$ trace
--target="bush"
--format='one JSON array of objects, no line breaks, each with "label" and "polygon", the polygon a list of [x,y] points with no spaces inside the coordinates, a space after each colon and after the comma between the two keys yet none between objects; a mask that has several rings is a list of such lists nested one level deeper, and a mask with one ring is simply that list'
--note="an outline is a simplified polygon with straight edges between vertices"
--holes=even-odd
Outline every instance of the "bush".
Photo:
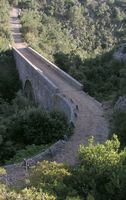
[{"label": "bush", "polygon": [[[69,178],[71,175],[71,173],[68,167],[64,166],[64,164],[53,162],[43,161],[34,168],[33,168],[31,172],[30,179],[31,185],[38,189],[42,188],[43,191],[53,195],[56,195],[57,199],[61,200],[66,199],[74,199],[73,197],[77,196],[76,195],[75,191],[72,189],[70,185],[65,184],[65,179],[69,179]],[[79,200],[79,197],[78,198]]]},{"label": "bush", "polygon": [[34,145],[29,145],[24,148],[25,149],[17,150],[16,153],[13,158],[8,161],[6,161],[6,164],[17,163],[18,163],[24,160],[24,159],[32,157],[46,150],[49,146],[50,145],[36,145],[32,144]]},{"label": "bush", "polygon": [[60,163],[44,161],[31,168],[29,172],[29,185],[27,185],[27,188],[22,189],[18,189],[18,192],[11,189],[9,189],[2,185],[0,185],[0,199],[25,199],[27,200],[28,198],[37,200],[42,199],[46,200],[50,199],[51,200],[55,199],[60,200],[109,200],[107,199],[116,200],[124,200],[126,195],[126,189],[125,191],[126,183],[126,149],[119,152],[120,144],[116,136],[112,140],[108,140],[103,144],[98,144],[94,145],[94,142],[92,138],[90,138],[88,146],[81,145],[79,151],[79,161],[77,165],[70,167]]},{"label": "bush", "polygon": [[5,169],[0,167],[0,175],[6,174],[6,170]]},{"label": "bush", "polygon": [[30,189],[26,188],[24,189],[19,192],[17,192],[14,190],[9,189],[5,186],[1,184],[0,185],[0,199],[3,200],[8,200],[6,199],[13,200],[18,200],[16,199],[21,200],[30,200],[28,199],[33,200],[56,200],[55,196],[53,196],[49,194],[45,193],[41,190],[38,191],[36,188],[28,188]]},{"label": "bush", "polygon": [[7,126],[8,126],[8,132],[11,138],[15,143],[22,144],[35,144],[39,145],[42,144],[46,144],[54,142],[57,140],[62,138],[65,134],[69,133],[69,125],[66,118],[64,114],[60,112],[50,112],[52,113],[47,112],[41,108],[40,107],[36,108],[32,107],[34,108],[30,108],[26,111],[27,110],[22,110],[12,116]]},{"label": "bush", "polygon": [[103,144],[98,144],[94,145],[94,141],[93,138],[89,139],[89,143],[88,146],[81,145],[79,151],[79,161],[77,165],[70,168],[70,167],[54,162],[49,163],[47,160],[42,162],[32,169],[30,176],[30,181],[31,185],[39,189],[43,189],[43,191],[51,194],[56,196],[58,200],[69,199],[98,200],[104,200],[108,199],[115,200],[124,200],[126,193],[125,189],[126,183],[126,150],[119,152],[120,144],[116,136],[115,135],[112,140],[108,140]]},{"label": "bush", "polygon": [[[35,151],[37,153],[41,147],[42,144],[47,145],[45,144],[50,144],[58,140],[63,138],[64,135],[68,135],[68,136],[72,133],[72,129],[71,129],[68,121],[64,113],[57,111],[48,112],[29,101],[20,94],[22,93],[18,93],[16,98],[10,103],[4,102],[1,98],[0,101],[1,101],[0,106],[0,163],[4,163],[5,161],[9,162],[8,160],[11,158],[10,162],[15,161],[20,161],[19,157],[20,155],[21,159],[26,156],[30,156],[34,155]],[[36,146],[32,146],[27,149],[27,145],[33,145],[31,144],[40,145],[40,147]],[[28,155],[23,155],[26,154]]]},{"label": "bush", "polygon": [[122,150],[125,146],[126,148],[126,112],[120,111],[118,111],[114,113],[113,116],[113,123],[112,134],[113,132],[117,134],[120,142],[121,144],[121,146]]},{"label": "bush", "polygon": [[116,136],[115,135],[112,141],[107,140],[104,144],[100,144],[94,145],[92,139],[89,140],[89,144],[87,147],[82,145],[80,148],[79,152],[79,156],[80,162],[78,166],[73,169],[71,180],[69,183],[73,186],[73,188],[77,190],[81,197],[89,199],[88,198],[90,195],[91,199],[104,200],[108,199],[115,200],[121,200],[125,199],[126,192],[125,188],[126,184],[126,150],[119,152],[119,149],[120,145],[118,140]]}]

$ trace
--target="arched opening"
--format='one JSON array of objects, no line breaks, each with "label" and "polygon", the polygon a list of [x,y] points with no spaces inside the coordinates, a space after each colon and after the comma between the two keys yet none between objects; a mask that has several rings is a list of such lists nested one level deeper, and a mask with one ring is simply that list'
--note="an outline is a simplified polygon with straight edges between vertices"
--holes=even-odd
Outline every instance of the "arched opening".
[{"label": "arched opening", "polygon": [[35,101],[35,99],[33,90],[31,82],[28,80],[26,80],[24,88],[24,95],[31,101]]}]

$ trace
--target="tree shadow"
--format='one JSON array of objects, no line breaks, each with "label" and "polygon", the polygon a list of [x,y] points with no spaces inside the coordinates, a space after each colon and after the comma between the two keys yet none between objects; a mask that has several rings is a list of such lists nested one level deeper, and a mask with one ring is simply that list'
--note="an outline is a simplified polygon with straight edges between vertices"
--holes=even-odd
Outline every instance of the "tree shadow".
[{"label": "tree shadow", "polygon": [[12,51],[10,50],[6,50],[8,51],[1,52],[0,55],[0,97],[7,101],[11,101],[15,96],[16,92],[21,88],[21,84],[19,80],[18,71],[17,73],[16,65],[14,60]]}]

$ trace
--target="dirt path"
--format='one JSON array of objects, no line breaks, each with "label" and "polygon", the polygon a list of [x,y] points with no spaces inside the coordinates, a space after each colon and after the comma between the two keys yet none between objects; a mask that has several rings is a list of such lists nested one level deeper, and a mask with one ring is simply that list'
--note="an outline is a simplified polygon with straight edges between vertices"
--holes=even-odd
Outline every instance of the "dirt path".
[{"label": "dirt path", "polygon": [[[104,116],[104,111],[100,103],[93,98],[88,95],[84,92],[83,91],[79,91],[56,74],[48,68],[35,57],[36,56],[31,55],[27,48],[27,45],[23,42],[20,31],[20,26],[21,28],[20,22],[18,18],[18,13],[17,9],[14,8],[12,12],[11,13],[11,21],[12,33],[14,40],[14,46],[31,62],[37,67],[42,70],[45,75],[53,82],[68,99],[72,99],[75,105],[78,105],[79,110],[78,111],[78,116],[75,125],[75,129],[74,133],[69,140],[65,143],[64,148],[52,159],[58,162],[62,162],[67,163],[72,165],[76,163],[77,161],[77,151],[80,144],[86,144],[89,136],[93,136],[95,137],[95,141],[98,142],[102,143],[103,142],[107,139],[109,130],[107,121]],[[15,180],[19,180],[19,179],[21,175],[21,168],[20,171],[20,176],[11,169],[7,169],[8,174],[12,179],[13,175]],[[24,178],[24,171],[22,171],[22,174]],[[14,173],[11,172],[13,171]]]}]

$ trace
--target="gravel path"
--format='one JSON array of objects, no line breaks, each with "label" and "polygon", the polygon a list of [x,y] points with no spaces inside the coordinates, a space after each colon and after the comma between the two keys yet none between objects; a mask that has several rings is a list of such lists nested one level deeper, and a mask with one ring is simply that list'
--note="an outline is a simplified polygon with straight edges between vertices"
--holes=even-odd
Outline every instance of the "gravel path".
[{"label": "gravel path", "polygon": [[[11,13],[11,19],[12,33],[14,40],[14,46],[31,62],[37,67],[42,70],[45,75],[60,89],[61,93],[65,95],[68,99],[72,99],[75,105],[78,105],[78,111],[77,118],[75,124],[75,128],[74,133],[71,137],[65,144],[62,150],[54,156],[52,160],[54,160],[58,162],[62,162],[73,165],[77,162],[77,151],[80,144],[86,144],[89,136],[93,136],[95,137],[95,141],[101,143],[105,141],[107,139],[109,130],[108,127],[108,123],[104,116],[104,111],[101,104],[93,98],[88,95],[84,92],[76,89],[71,85],[48,68],[44,66],[44,64],[39,61],[35,56],[31,55],[27,48],[27,46],[23,41],[21,37],[20,28],[21,27],[20,22],[17,17],[18,13],[17,9],[14,8],[12,12]],[[12,179],[14,179],[10,181],[14,182],[19,181],[23,176],[24,178],[24,168],[22,171],[21,168],[17,166],[17,167],[7,169],[8,176],[8,180]],[[20,171],[20,173],[17,172]]]}]

